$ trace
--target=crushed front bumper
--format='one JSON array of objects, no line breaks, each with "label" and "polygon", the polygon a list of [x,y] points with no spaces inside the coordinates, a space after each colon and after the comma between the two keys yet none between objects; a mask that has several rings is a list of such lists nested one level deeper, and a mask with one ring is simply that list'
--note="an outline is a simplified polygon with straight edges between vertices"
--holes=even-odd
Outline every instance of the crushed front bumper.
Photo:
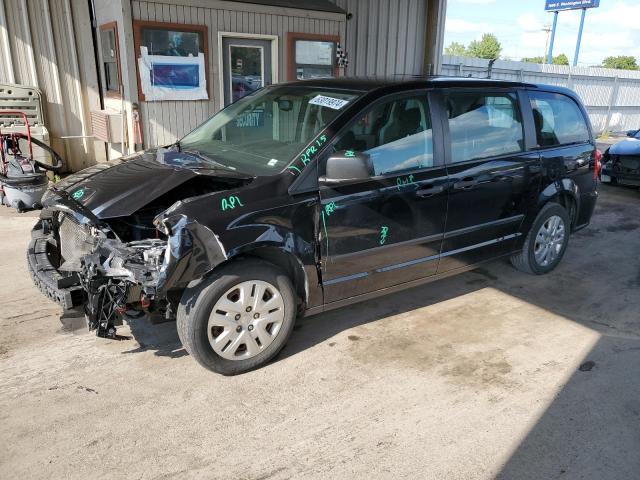
[{"label": "crushed front bumper", "polygon": [[27,251],[27,263],[29,271],[34,283],[44,295],[61,305],[65,309],[71,309],[82,305],[86,300],[86,296],[76,272],[60,272],[52,265],[51,260],[55,246],[55,240],[51,232],[46,232],[43,228],[43,224],[40,220],[32,231],[32,238]]},{"label": "crushed front bumper", "polygon": [[[115,238],[108,225],[80,209],[75,209],[68,199],[63,198],[58,202],[49,202],[32,232],[32,239],[27,254],[28,265],[34,282],[46,296],[69,310],[84,304],[90,308],[97,290],[117,286],[119,292],[118,301],[127,303],[166,302],[168,293],[183,290],[191,280],[200,278],[226,259],[227,255],[218,238],[210,229],[182,215],[160,219],[164,238],[153,238],[125,243]],[[130,296],[130,292],[137,292],[137,299]],[[119,303],[113,307],[124,308],[125,304]]]}]

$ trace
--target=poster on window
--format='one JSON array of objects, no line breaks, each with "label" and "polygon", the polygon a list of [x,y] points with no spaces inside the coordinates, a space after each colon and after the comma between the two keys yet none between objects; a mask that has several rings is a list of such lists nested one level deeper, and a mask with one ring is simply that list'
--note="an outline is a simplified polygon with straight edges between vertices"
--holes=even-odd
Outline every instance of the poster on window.
[{"label": "poster on window", "polygon": [[146,101],[181,100],[203,100],[208,99],[208,93],[206,87],[206,79],[204,55],[200,53],[196,56],[179,56],[149,55],[147,48],[143,46],[141,50],[141,56],[138,60],[139,64],[141,87]]}]

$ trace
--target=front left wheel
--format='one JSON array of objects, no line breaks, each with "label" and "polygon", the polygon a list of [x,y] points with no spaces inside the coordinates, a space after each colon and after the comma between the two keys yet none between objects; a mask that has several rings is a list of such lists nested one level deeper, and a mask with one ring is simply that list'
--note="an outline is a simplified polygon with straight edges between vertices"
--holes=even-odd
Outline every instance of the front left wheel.
[{"label": "front left wheel", "polygon": [[289,337],[295,323],[296,305],[294,289],[289,278],[273,264],[259,260],[245,259],[232,262],[210,277],[184,291],[177,313],[177,329],[182,344],[195,360],[207,369],[226,375],[239,374],[266,364],[282,349]]}]

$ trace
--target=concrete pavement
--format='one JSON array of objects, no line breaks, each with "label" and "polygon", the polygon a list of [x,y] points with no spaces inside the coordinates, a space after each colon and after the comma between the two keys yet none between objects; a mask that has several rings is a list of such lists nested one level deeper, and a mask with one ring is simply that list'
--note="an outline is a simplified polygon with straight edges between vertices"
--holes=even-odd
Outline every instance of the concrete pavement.
[{"label": "concrete pavement", "polygon": [[33,217],[0,211],[0,445],[0,478],[235,478],[258,479],[316,478],[527,479],[628,479],[640,476],[640,192],[604,186],[591,227],[573,236],[562,264],[548,276],[536,277],[520,273],[501,260],[469,273],[300,321],[290,342],[278,359],[263,369],[229,379],[203,370],[183,351],[172,323],[151,327],[141,321],[118,331],[133,338],[122,341],[102,340],[87,332],[63,332],[58,319],[60,310],[32,287],[23,258]]}]

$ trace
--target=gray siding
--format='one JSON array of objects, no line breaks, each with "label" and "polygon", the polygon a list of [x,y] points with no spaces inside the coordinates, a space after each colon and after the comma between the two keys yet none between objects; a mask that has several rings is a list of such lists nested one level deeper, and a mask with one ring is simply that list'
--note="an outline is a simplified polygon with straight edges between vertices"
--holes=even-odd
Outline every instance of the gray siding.
[{"label": "gray siding", "polygon": [[91,42],[91,22],[87,2],[68,0],[0,0],[0,83],[16,84],[39,88],[43,94],[46,126],[50,134],[50,143],[67,161],[69,169],[74,171],[104,159],[104,144],[87,139],[61,139],[62,135],[90,135],[90,110],[99,108],[99,98],[97,90],[97,76],[92,48],[86,48],[86,41]]},{"label": "gray siding", "polygon": [[318,33],[336,35],[344,39],[344,21],[326,19],[319,15],[314,18],[314,12],[299,10],[298,17],[275,7],[269,12],[264,8],[258,11],[247,11],[233,10],[234,3],[214,3],[215,8],[158,3],[133,0],[132,5],[134,20],[147,20],[164,22],[207,25],[208,31],[208,82],[209,100],[197,101],[179,101],[141,102],[142,122],[146,146],[164,145],[173,142],[199,125],[219,110],[222,104],[219,97],[221,79],[218,70],[218,32],[235,32],[240,33],[278,35],[278,77],[280,81],[286,80],[287,55],[286,48],[286,32]]},{"label": "gray siding", "polygon": [[345,73],[349,76],[410,74],[417,75],[422,73],[425,39],[425,32],[427,0],[334,0],[334,3],[354,16],[346,24],[346,50],[349,60],[349,65]]}]

